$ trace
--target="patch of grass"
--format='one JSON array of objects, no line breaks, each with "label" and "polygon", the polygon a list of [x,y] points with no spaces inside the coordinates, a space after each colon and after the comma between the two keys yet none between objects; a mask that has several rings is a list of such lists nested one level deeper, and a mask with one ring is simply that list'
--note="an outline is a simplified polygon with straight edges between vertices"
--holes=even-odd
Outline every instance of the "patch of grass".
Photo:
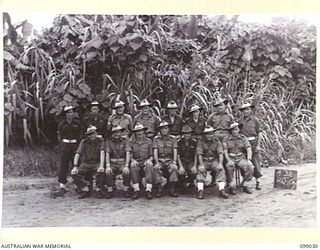
[{"label": "patch of grass", "polygon": [[55,149],[42,147],[26,147],[22,148],[11,148],[4,152],[4,162],[3,171],[4,177],[13,176],[56,176],[59,169],[59,154]]}]

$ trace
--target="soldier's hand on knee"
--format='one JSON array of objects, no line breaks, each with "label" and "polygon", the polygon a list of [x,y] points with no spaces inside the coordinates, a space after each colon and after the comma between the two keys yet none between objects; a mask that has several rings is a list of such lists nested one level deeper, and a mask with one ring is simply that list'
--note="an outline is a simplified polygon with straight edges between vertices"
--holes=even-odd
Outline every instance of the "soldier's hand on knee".
[{"label": "soldier's hand on knee", "polygon": [[199,165],[198,170],[201,172],[206,172],[206,169],[204,165]]},{"label": "soldier's hand on knee", "polygon": [[151,167],[153,163],[151,163],[153,162],[149,159],[145,161],[144,165],[146,166],[147,165],[151,165]]},{"label": "soldier's hand on knee", "polygon": [[79,172],[77,167],[74,167],[71,171],[71,175],[79,174],[77,173]]},{"label": "soldier's hand on knee", "polygon": [[138,166],[138,162],[134,159],[132,159],[131,164],[132,167],[137,167]]},{"label": "soldier's hand on knee", "polygon": [[125,166],[127,167],[124,167],[122,171],[123,173],[124,174],[129,175],[127,174],[131,174],[130,173],[129,167]]},{"label": "soldier's hand on knee", "polygon": [[227,167],[234,167],[235,164],[234,161],[231,160],[227,162]]},{"label": "soldier's hand on knee", "polygon": [[158,170],[157,171],[161,170],[161,165],[159,164],[155,164],[154,166],[154,170]]},{"label": "soldier's hand on knee", "polygon": [[172,170],[176,170],[177,171],[178,170],[178,166],[177,166],[176,162],[172,162],[171,164],[170,162],[169,168]]},{"label": "soldier's hand on knee", "polygon": [[105,171],[103,167],[99,167],[97,170],[97,172],[102,173]]},{"label": "soldier's hand on knee", "polygon": [[196,174],[197,172],[196,166],[193,166],[190,170],[191,174]]},{"label": "soldier's hand on knee", "polygon": [[180,167],[178,171],[179,175],[181,175],[185,174],[185,169],[182,167]]},{"label": "soldier's hand on knee", "polygon": [[221,163],[218,164],[218,169],[223,169],[223,164]]},{"label": "soldier's hand on knee", "polygon": [[248,160],[248,166],[253,169],[254,167],[254,166],[252,162],[253,161]]},{"label": "soldier's hand on knee", "polygon": [[107,175],[108,174],[111,174],[112,172],[112,170],[110,166],[107,166],[105,171]]}]

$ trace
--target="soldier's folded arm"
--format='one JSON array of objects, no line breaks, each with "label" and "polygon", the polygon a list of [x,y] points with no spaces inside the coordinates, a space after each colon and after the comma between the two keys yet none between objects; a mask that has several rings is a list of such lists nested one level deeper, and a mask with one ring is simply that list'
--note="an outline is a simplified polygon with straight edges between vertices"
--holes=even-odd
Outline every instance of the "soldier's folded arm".
[{"label": "soldier's folded arm", "polygon": [[145,165],[149,162],[151,165],[153,162],[153,156],[151,156],[146,160],[144,165]]}]

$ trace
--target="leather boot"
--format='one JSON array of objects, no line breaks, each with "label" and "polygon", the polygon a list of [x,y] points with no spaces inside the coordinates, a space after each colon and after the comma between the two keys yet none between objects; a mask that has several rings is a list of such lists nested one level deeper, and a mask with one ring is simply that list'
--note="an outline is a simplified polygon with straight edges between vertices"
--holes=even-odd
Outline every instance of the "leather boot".
[{"label": "leather boot", "polygon": [[148,200],[153,199],[152,192],[150,191],[146,191],[146,197]]},{"label": "leather boot", "polygon": [[113,192],[111,191],[110,193],[109,190],[106,194],[105,198],[107,199],[111,199],[113,196]]},{"label": "leather boot", "polygon": [[161,184],[157,184],[156,188],[156,192],[155,196],[156,198],[160,198],[162,195],[162,191]]},{"label": "leather boot", "polygon": [[203,199],[204,197],[204,191],[203,190],[199,190],[198,193],[197,199],[198,198],[199,199]]},{"label": "leather boot", "polygon": [[258,181],[256,184],[256,190],[261,190],[260,183]]},{"label": "leather boot", "polygon": [[139,192],[140,191],[134,191],[132,198],[134,200],[138,199],[140,197]]},{"label": "leather boot", "polygon": [[169,193],[171,197],[176,197],[174,198],[178,197],[178,195],[175,190],[176,183],[171,183],[170,193]]},{"label": "leather boot", "polygon": [[219,196],[224,199],[228,199],[228,196],[224,189],[223,189],[219,191]]},{"label": "leather boot", "polygon": [[58,197],[63,197],[67,192],[68,191],[64,188],[60,188],[60,189],[51,193],[53,198]]},{"label": "leather boot", "polygon": [[243,186],[243,190],[245,193],[252,194],[252,191],[248,188],[250,187],[245,186],[244,188]]},{"label": "leather boot", "polygon": [[229,193],[232,195],[236,195],[236,193],[234,187],[229,187]]},{"label": "leather boot", "polygon": [[97,198],[100,199],[104,198],[104,196],[102,190],[98,190],[100,191],[97,191]]},{"label": "leather boot", "polygon": [[84,191],[78,198],[79,199],[83,199],[91,197],[90,196],[90,192],[88,191]]}]

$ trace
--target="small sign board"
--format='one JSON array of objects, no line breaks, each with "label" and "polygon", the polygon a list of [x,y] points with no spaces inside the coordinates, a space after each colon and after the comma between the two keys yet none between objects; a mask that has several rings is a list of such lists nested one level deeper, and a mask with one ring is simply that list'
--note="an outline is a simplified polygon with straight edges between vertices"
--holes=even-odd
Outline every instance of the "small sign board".
[{"label": "small sign board", "polygon": [[297,170],[291,170],[279,169],[275,169],[274,178],[274,188],[289,189],[296,190],[297,188]]}]

